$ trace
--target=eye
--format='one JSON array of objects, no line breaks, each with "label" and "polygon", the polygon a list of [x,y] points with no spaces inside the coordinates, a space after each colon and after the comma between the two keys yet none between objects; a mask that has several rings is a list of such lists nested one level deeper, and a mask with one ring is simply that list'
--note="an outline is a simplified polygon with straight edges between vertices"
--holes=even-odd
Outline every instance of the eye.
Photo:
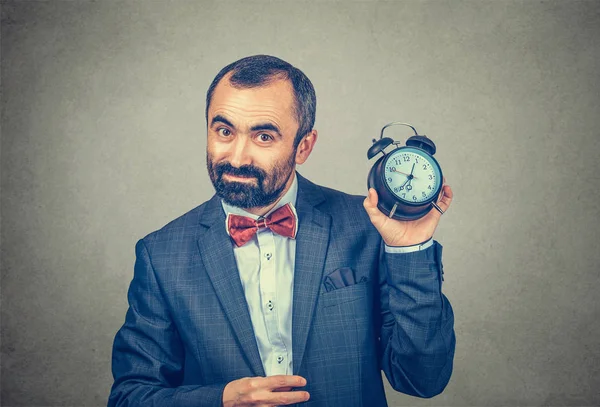
[{"label": "eye", "polygon": [[257,136],[258,140],[262,143],[268,143],[274,140],[274,138],[270,135],[266,133],[262,133]]},{"label": "eye", "polygon": [[229,129],[225,128],[218,128],[217,131],[219,135],[225,137],[229,137],[231,135],[231,131]]}]

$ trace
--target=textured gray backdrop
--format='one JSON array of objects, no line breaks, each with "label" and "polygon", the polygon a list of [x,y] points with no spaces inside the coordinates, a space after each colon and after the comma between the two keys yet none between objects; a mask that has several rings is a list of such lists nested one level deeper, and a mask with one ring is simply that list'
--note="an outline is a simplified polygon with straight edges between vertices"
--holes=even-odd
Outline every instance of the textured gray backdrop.
[{"label": "textured gray backdrop", "polygon": [[[455,308],[458,343],[453,377],[444,394],[426,401],[388,391],[390,406],[600,405],[599,205],[600,101],[600,1],[475,1],[301,2],[269,1],[192,2],[162,1],[90,2],[17,2],[2,3],[2,201],[1,212],[2,272],[2,406],[104,406],[111,383],[110,362],[112,340],[126,313],[126,290],[132,276],[135,241],[209,198],[213,192],[205,170],[204,92],[219,68],[241,57],[258,53],[276,54],[302,69],[313,81],[318,95],[317,127],[320,137],[312,156],[299,171],[313,181],[351,193],[366,193],[367,149],[383,124],[396,120],[409,121],[438,144],[438,157],[456,197],[435,235],[445,247],[446,293]],[[389,134],[404,139],[410,133],[397,127]]]}]

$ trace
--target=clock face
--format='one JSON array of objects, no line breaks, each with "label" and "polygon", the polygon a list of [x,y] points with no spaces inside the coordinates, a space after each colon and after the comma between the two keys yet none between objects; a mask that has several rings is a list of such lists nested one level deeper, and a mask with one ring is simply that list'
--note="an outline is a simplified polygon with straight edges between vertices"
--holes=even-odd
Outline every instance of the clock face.
[{"label": "clock face", "polygon": [[401,147],[389,153],[386,159],[384,173],[385,183],[389,189],[399,200],[410,203],[417,204],[422,204],[427,201],[431,201],[436,197],[440,190],[442,182],[442,177],[439,165],[436,160],[419,149],[408,147]]}]

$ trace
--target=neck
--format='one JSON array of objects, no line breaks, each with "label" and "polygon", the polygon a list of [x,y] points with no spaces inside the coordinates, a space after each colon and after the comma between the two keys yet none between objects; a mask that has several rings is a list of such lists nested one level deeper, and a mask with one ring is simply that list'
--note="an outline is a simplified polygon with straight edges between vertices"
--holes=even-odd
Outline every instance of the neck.
[{"label": "neck", "polygon": [[246,208],[244,210],[254,215],[263,216],[276,206],[282,197],[287,193],[291,186],[293,182],[295,174],[295,170],[294,170],[286,182],[286,186],[278,198],[271,204],[267,206],[261,207]]}]

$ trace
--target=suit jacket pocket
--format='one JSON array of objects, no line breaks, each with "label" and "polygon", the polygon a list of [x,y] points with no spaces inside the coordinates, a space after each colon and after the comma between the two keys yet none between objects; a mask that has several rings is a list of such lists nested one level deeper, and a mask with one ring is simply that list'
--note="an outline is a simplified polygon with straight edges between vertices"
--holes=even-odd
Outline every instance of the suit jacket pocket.
[{"label": "suit jacket pocket", "polygon": [[361,282],[351,285],[333,290],[329,292],[322,292],[320,295],[319,302],[321,307],[331,307],[337,305],[366,299],[369,287],[370,286],[368,281],[361,281]]}]

